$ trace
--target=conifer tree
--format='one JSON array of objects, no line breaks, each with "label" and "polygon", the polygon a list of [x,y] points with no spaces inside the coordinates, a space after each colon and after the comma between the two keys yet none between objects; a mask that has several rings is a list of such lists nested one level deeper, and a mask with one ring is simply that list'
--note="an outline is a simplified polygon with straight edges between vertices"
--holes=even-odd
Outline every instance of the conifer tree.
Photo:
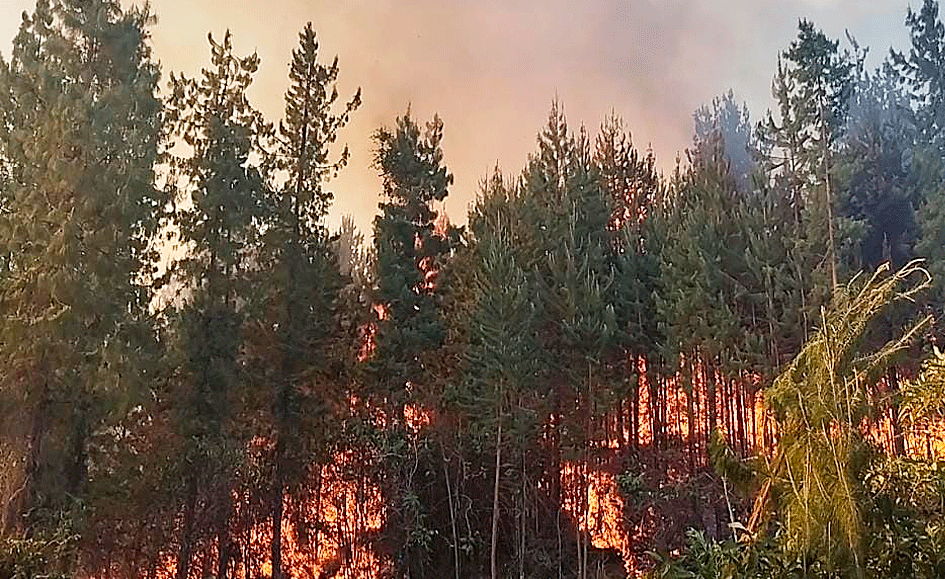
[{"label": "conifer tree", "polygon": [[837,145],[846,125],[849,101],[855,87],[856,73],[862,68],[863,53],[854,45],[855,53],[840,50],[838,41],[830,39],[809,20],[800,20],[797,37],[781,55],[773,87],[774,96],[779,102],[780,124],[769,114],[767,121],[760,128],[766,151],[773,156],[769,161],[773,176],[781,181],[795,208],[796,235],[792,252],[801,302],[798,306],[806,317],[804,331],[817,322],[817,307],[826,302],[830,293],[847,274],[839,268],[848,260],[837,243],[857,236],[855,226],[834,214],[836,191],[834,172]]},{"label": "conifer tree", "polygon": [[336,83],[339,70],[337,57],[328,65],[319,62],[316,34],[309,22],[299,35],[299,45],[293,52],[289,70],[290,86],[286,95],[285,117],[279,128],[279,147],[274,165],[287,175],[285,182],[276,187],[277,193],[267,207],[269,228],[261,251],[267,265],[257,280],[265,296],[261,312],[268,328],[275,328],[258,336],[274,350],[261,343],[262,351],[271,351],[280,364],[266,373],[272,359],[260,360],[262,374],[268,374],[275,384],[264,389],[272,394],[273,477],[270,504],[272,537],[271,554],[273,579],[283,577],[281,540],[284,496],[287,490],[297,495],[298,487],[307,480],[305,474],[329,461],[326,442],[331,436],[329,401],[332,397],[329,385],[337,383],[339,358],[335,342],[339,337],[339,295],[342,285],[340,271],[324,222],[333,196],[324,183],[348,162],[347,146],[336,161],[330,160],[331,148],[349,116],[360,105],[360,90],[337,112],[332,111],[338,98]]},{"label": "conifer tree", "polygon": [[246,433],[240,427],[235,401],[240,399],[246,382],[242,354],[246,313],[259,301],[250,284],[252,270],[259,267],[259,231],[269,193],[266,176],[256,162],[265,158],[263,144],[273,131],[245,96],[260,62],[256,55],[235,56],[230,31],[217,43],[210,34],[211,65],[199,80],[171,74],[167,112],[174,131],[192,150],[191,156],[174,160],[176,169],[190,193],[190,200],[176,214],[181,240],[188,246],[188,254],[176,264],[174,272],[188,295],[173,316],[174,364],[179,364],[175,379],[180,390],[174,394],[178,433],[182,441],[183,516],[176,570],[177,579],[186,579],[200,529],[195,518],[199,495],[215,507],[209,525],[217,540],[217,578],[226,578],[233,553],[230,527],[233,510],[232,493]]},{"label": "conifer tree", "polygon": [[860,250],[860,263],[867,269],[876,269],[882,262],[890,261],[894,269],[900,268],[910,259],[917,232],[915,209],[919,201],[917,170],[911,151],[915,142],[914,130],[907,116],[910,109],[908,98],[897,88],[897,79],[888,68],[863,76],[851,101],[848,127],[842,140],[844,147],[837,160],[843,213],[860,222],[864,228]]},{"label": "conifer tree", "polygon": [[441,343],[443,327],[437,311],[437,290],[429,276],[439,270],[450,250],[449,239],[435,232],[436,213],[432,204],[445,200],[453,178],[443,163],[441,144],[444,123],[436,116],[422,131],[408,111],[397,119],[396,129],[381,128],[374,135],[376,149],[374,163],[383,178],[385,201],[380,206],[382,213],[374,221],[374,241],[377,264],[377,301],[386,310],[378,324],[377,349],[372,370],[381,382],[380,395],[388,400],[395,422],[402,420],[402,409],[410,399],[409,384],[420,386],[426,378],[422,355]]},{"label": "conifer tree", "polygon": [[11,451],[4,460],[21,465],[14,488],[1,490],[5,511],[0,518],[0,534],[15,530],[41,534],[74,507],[87,500],[93,433],[104,433],[109,422],[126,414],[140,385],[141,368],[136,366],[139,349],[147,342],[150,269],[155,259],[151,244],[167,196],[155,187],[154,168],[160,157],[161,105],[156,93],[160,70],[151,57],[148,30],[154,19],[147,9],[123,10],[117,1],[40,0],[31,14],[25,14],[9,60],[0,66],[0,151],[5,179],[0,218],[0,253],[5,273],[0,280],[0,358],[5,369],[0,387],[0,446]]},{"label": "conifer tree", "polygon": [[[453,178],[444,164],[441,146],[443,123],[437,116],[422,130],[408,112],[398,118],[393,129],[382,127],[374,133],[375,152],[374,165],[383,180],[384,200],[380,205],[381,213],[374,220],[374,241],[377,283],[374,299],[379,311],[376,321],[375,348],[367,369],[374,386],[373,396],[387,415],[389,436],[397,449],[417,442],[407,439],[404,410],[410,404],[422,401],[435,380],[433,361],[446,333],[440,311],[443,289],[437,278],[458,239],[456,230],[436,231],[437,211],[432,207],[445,199]],[[402,463],[388,464],[387,500],[396,515],[389,527],[395,534],[398,573],[406,573],[408,567],[422,573],[427,534],[423,523],[425,506],[404,498],[417,496],[413,476],[404,457]]]},{"label": "conifer tree", "polygon": [[[742,263],[727,263],[743,254],[744,240],[738,235],[736,215],[732,209],[739,206],[739,192],[725,160],[720,134],[716,133],[709,143],[701,143],[690,154],[692,166],[674,186],[673,196],[667,227],[675,233],[667,238],[662,248],[660,270],[664,292],[659,298],[660,315],[666,325],[665,355],[674,368],[685,371],[688,412],[692,416],[693,383],[698,380],[697,367],[700,362],[705,366],[707,417],[706,433],[712,433],[717,426],[716,372],[723,369],[723,362],[734,358],[734,346],[739,336],[739,320],[734,310],[736,304],[730,299],[736,294],[730,282],[739,279]],[[695,454],[693,432],[695,422],[690,422],[690,455]],[[682,361],[687,366],[679,368]]]},{"label": "conifer tree", "polygon": [[[490,552],[491,578],[499,577],[497,546],[500,511],[500,491],[501,473],[505,467],[502,461],[504,444],[503,429],[508,432],[507,423],[514,413],[524,392],[528,390],[535,375],[535,362],[538,358],[535,296],[531,281],[517,262],[514,241],[515,224],[510,222],[508,211],[492,214],[478,213],[482,219],[476,225],[475,266],[473,282],[474,304],[470,320],[469,343],[467,354],[469,378],[473,386],[469,404],[480,422],[494,424],[495,440],[495,455]],[[508,198],[502,190],[501,176],[493,180],[490,202],[496,202],[495,196],[505,196],[504,203],[509,203]]]},{"label": "conifer tree", "polygon": [[[611,116],[604,121],[597,140],[594,161],[601,176],[601,185],[611,211],[610,225],[614,238],[610,253],[614,278],[607,301],[614,307],[616,321],[614,340],[617,353],[614,361],[614,379],[624,378],[627,389],[620,392],[628,398],[629,409],[618,409],[620,433],[627,431],[634,450],[639,439],[640,425],[641,387],[644,383],[651,389],[650,400],[656,400],[657,379],[651,369],[649,379],[644,382],[635,374],[625,375],[624,369],[628,357],[635,361],[644,358],[649,369],[658,368],[659,344],[664,343],[655,298],[660,292],[658,255],[661,239],[658,223],[664,189],[652,152],[643,155],[634,146],[619,117]],[[628,410],[629,424],[623,424]]]},{"label": "conifer tree", "polygon": [[[906,160],[910,161],[910,173],[914,176],[919,195],[916,212],[918,231],[915,250],[917,254],[927,259],[927,267],[933,275],[934,292],[928,301],[939,319],[945,303],[945,227],[945,165],[942,161],[945,142],[943,131],[945,124],[945,27],[942,22],[938,2],[934,0],[925,0],[917,13],[910,7],[907,13],[906,24],[910,31],[911,45],[908,54],[891,51],[892,65],[899,74],[912,105],[903,112],[914,115],[916,138],[910,155]],[[941,335],[942,331],[938,321],[936,334]]]},{"label": "conifer tree", "polygon": [[899,73],[917,107],[916,114],[917,126],[920,141],[931,144],[937,148],[939,152],[945,150],[945,139],[942,135],[945,130],[945,28],[939,15],[939,4],[937,0],[924,0],[918,13],[910,6],[907,11],[906,24],[909,29],[911,38],[911,46],[907,55],[890,48],[890,57],[893,65]]},{"label": "conifer tree", "polygon": [[[570,494],[579,508],[583,508],[586,488],[579,482],[571,488],[563,487],[562,469],[565,461],[585,464],[594,397],[593,378],[588,371],[589,365],[596,365],[611,344],[614,311],[608,308],[605,297],[612,275],[608,259],[612,235],[607,229],[611,216],[586,132],[571,133],[560,104],[554,101],[545,127],[538,136],[538,151],[531,156],[521,178],[521,193],[524,205],[525,231],[523,246],[528,250],[522,266],[534,270],[539,309],[540,345],[542,350],[543,382],[548,385],[535,391],[535,396],[547,400],[550,460],[544,467],[552,504],[559,505]],[[555,523],[556,541],[560,547],[568,539],[561,537],[562,523],[559,512]],[[585,570],[581,540],[575,540],[581,557],[576,563],[579,571]],[[589,328],[605,328],[606,332],[595,333]],[[558,561],[559,571],[566,561]]]}]

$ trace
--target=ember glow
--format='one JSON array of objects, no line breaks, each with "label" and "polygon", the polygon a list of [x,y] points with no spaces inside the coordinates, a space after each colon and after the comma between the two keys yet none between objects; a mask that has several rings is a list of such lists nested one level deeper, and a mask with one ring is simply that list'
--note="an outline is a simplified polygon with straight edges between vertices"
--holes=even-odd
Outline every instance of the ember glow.
[{"label": "ember glow", "polygon": [[580,532],[587,534],[593,547],[604,550],[612,550],[618,552],[624,560],[626,573],[630,576],[637,576],[642,571],[635,568],[635,562],[632,556],[629,533],[629,529],[624,521],[624,499],[620,492],[614,475],[608,472],[597,470],[585,463],[568,463],[563,466],[562,475],[562,488],[571,489],[579,489],[574,493],[566,494],[563,499],[563,510],[575,521]]},{"label": "ember glow", "polygon": [[[373,579],[380,576],[385,565],[371,541],[385,525],[386,517],[380,490],[358,471],[358,462],[352,453],[337,453],[332,464],[323,467],[313,475],[311,486],[314,495],[300,502],[288,495],[283,499],[284,512],[293,514],[282,521],[282,565],[296,577],[312,579]],[[271,524],[263,522],[250,527],[245,548],[236,559],[232,577],[239,579],[251,579],[271,576],[271,559],[268,551],[272,539]],[[211,575],[217,564],[217,546],[213,544],[195,554],[189,577],[195,579]],[[162,567],[156,571],[156,579],[173,579],[176,575],[175,557],[167,555]],[[302,524],[294,525],[292,519],[299,520]]]}]

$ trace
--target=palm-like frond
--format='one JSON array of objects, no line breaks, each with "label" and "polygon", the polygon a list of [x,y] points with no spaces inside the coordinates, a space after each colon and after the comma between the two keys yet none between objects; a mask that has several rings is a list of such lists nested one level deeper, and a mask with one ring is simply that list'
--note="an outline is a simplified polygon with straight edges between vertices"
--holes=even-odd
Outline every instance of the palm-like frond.
[{"label": "palm-like frond", "polygon": [[822,549],[849,561],[858,575],[862,572],[862,517],[859,509],[863,466],[868,447],[861,428],[873,409],[870,392],[891,364],[895,355],[908,345],[931,321],[929,316],[910,325],[898,339],[893,339],[877,350],[864,354],[861,350],[871,321],[891,303],[911,299],[930,284],[930,278],[919,262],[912,262],[896,273],[889,274],[888,265],[882,267],[858,290],[856,279],[835,295],[830,311],[822,312],[822,326],[783,373],[775,381],[768,393],[768,400],[782,427],[777,459],[771,473],[773,484],[779,492],[780,508],[788,547],[803,553]]}]

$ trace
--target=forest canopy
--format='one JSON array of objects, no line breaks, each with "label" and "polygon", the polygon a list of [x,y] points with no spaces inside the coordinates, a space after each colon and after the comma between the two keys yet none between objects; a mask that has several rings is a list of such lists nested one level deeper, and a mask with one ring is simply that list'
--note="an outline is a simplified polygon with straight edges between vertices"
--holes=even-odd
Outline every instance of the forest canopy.
[{"label": "forest canopy", "polygon": [[325,220],[334,201],[360,192],[336,190],[331,181],[351,163],[344,130],[363,102],[361,90],[341,94],[342,61],[326,56],[313,23],[300,25],[280,118],[268,118],[248,96],[262,62],[257,54],[238,54],[231,33],[209,34],[207,61],[198,76],[161,72],[148,32],[157,20],[149,5],[124,9],[118,0],[37,0],[0,64],[0,578],[480,578],[730,577],[929,578],[945,576],[945,357],[941,352],[945,306],[945,29],[936,0],[906,11],[910,45],[872,69],[855,38],[832,39],[806,18],[771,68],[774,109],[753,115],[729,90],[694,112],[692,144],[666,174],[616,113],[592,129],[568,125],[564,103],[554,100],[522,169],[491,168],[462,227],[451,223],[441,208],[455,182],[441,143],[451,119],[416,119],[410,108],[372,133],[381,198],[371,232],[358,232],[349,218],[333,231]]}]

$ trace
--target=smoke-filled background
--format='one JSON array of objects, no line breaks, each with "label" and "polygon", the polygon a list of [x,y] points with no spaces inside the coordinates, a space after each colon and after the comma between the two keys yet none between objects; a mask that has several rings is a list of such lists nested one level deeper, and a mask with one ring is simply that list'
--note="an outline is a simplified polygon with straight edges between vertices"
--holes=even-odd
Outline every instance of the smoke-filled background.
[{"label": "smoke-filled background", "polygon": [[[14,35],[19,13],[36,6],[0,68],[0,579],[165,579],[670,578],[942,579],[945,573],[945,182],[945,31],[938,0],[873,2],[598,1],[581,6],[486,2],[148,2],[159,22],[117,0],[17,0],[3,5],[1,34]],[[345,143],[352,148],[349,164],[326,192],[322,183]],[[469,222],[467,233],[438,219],[443,199],[454,224]]]},{"label": "smoke-filled background", "polygon": [[[863,45],[872,47],[871,65],[885,57],[888,46],[903,47],[908,37],[902,24],[907,6],[899,0],[605,0],[590,2],[495,0],[468,2],[433,0],[269,0],[151,0],[160,22],[153,30],[155,51],[165,73],[178,70],[194,76],[209,60],[206,32],[220,36],[228,26],[241,53],[257,51],[263,61],[252,93],[255,103],[272,121],[281,117],[290,51],[296,46],[299,23],[311,20],[319,36],[323,61],[339,55],[341,99],[362,87],[364,102],[338,140],[351,148],[351,163],[332,185],[337,194],[329,222],[336,226],[342,215],[352,214],[359,228],[369,233],[381,186],[371,163],[371,134],[379,125],[389,124],[410,105],[417,119],[427,119],[437,112],[445,121],[444,153],[456,180],[446,205],[453,222],[464,222],[480,181],[497,163],[512,175],[521,168],[555,96],[565,105],[570,122],[594,128],[611,109],[624,117],[638,146],[651,145],[664,171],[687,146],[692,135],[691,112],[729,88],[757,116],[770,106],[770,82],[778,54],[794,37],[800,16],[811,18],[830,37],[843,38],[847,30]],[[33,0],[1,0],[0,39],[13,38],[23,10],[32,8]],[[8,40],[0,49],[9,55]]]}]

